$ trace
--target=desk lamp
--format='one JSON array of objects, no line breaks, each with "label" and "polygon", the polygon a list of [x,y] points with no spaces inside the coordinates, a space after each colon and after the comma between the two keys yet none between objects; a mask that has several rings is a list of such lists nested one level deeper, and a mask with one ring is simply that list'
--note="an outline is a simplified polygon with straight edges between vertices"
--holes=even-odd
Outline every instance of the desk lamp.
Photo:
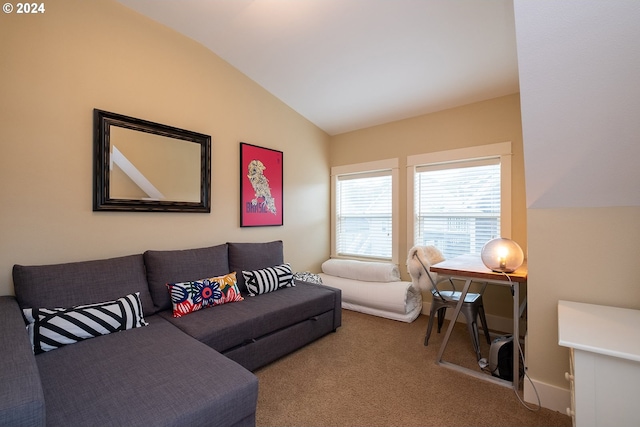
[{"label": "desk lamp", "polygon": [[524,260],[524,255],[522,250],[516,242],[510,239],[504,238],[495,238],[486,243],[481,250],[481,258],[486,267],[495,272],[507,273],[511,273],[521,266]]}]

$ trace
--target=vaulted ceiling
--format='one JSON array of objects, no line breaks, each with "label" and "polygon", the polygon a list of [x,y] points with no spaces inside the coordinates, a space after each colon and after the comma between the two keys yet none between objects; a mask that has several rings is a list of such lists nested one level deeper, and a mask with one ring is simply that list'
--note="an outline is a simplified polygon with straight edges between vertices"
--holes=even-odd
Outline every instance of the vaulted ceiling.
[{"label": "vaulted ceiling", "polygon": [[519,88],[513,7],[512,0],[117,0],[123,4],[197,41],[228,62],[310,121],[332,135],[518,92]]}]

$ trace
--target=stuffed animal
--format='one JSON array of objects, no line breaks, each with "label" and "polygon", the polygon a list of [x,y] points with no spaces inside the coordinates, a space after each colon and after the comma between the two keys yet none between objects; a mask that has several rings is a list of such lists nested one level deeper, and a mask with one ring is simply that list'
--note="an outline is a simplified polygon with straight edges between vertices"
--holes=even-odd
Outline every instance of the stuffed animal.
[{"label": "stuffed animal", "polygon": [[434,246],[431,245],[427,246],[415,246],[409,250],[407,262],[407,266],[413,282],[416,287],[424,291],[431,292],[433,287],[432,282],[427,275],[427,273],[430,275],[434,283],[437,283],[437,273],[429,272],[425,271],[432,265],[445,260],[445,259],[439,249]]}]

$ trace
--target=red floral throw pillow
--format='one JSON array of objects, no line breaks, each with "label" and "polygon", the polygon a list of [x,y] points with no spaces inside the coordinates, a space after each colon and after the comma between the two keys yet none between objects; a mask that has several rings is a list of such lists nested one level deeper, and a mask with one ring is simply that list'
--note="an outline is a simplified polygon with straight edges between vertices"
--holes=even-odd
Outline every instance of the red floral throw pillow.
[{"label": "red floral throw pillow", "polygon": [[234,272],[224,276],[202,279],[194,281],[170,284],[167,285],[169,290],[173,308],[173,317],[181,317],[185,315],[201,309],[232,302],[240,301],[244,300],[238,288],[236,280],[236,273]]}]

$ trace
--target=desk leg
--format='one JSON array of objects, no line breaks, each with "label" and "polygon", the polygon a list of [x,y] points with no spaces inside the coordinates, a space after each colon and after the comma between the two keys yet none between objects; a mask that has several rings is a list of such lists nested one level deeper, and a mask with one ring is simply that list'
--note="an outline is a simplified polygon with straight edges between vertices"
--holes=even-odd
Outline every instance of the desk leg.
[{"label": "desk leg", "polygon": [[520,312],[519,289],[519,283],[515,282],[512,286],[513,292],[513,378],[513,389],[517,392],[519,388],[519,366],[520,362],[519,343],[519,330]]},{"label": "desk leg", "polygon": [[472,281],[471,279],[467,279],[461,293],[459,301],[454,311],[454,314],[450,322],[448,327],[443,341],[440,348],[437,358],[436,363],[441,363],[443,355],[459,314],[469,289]]}]

